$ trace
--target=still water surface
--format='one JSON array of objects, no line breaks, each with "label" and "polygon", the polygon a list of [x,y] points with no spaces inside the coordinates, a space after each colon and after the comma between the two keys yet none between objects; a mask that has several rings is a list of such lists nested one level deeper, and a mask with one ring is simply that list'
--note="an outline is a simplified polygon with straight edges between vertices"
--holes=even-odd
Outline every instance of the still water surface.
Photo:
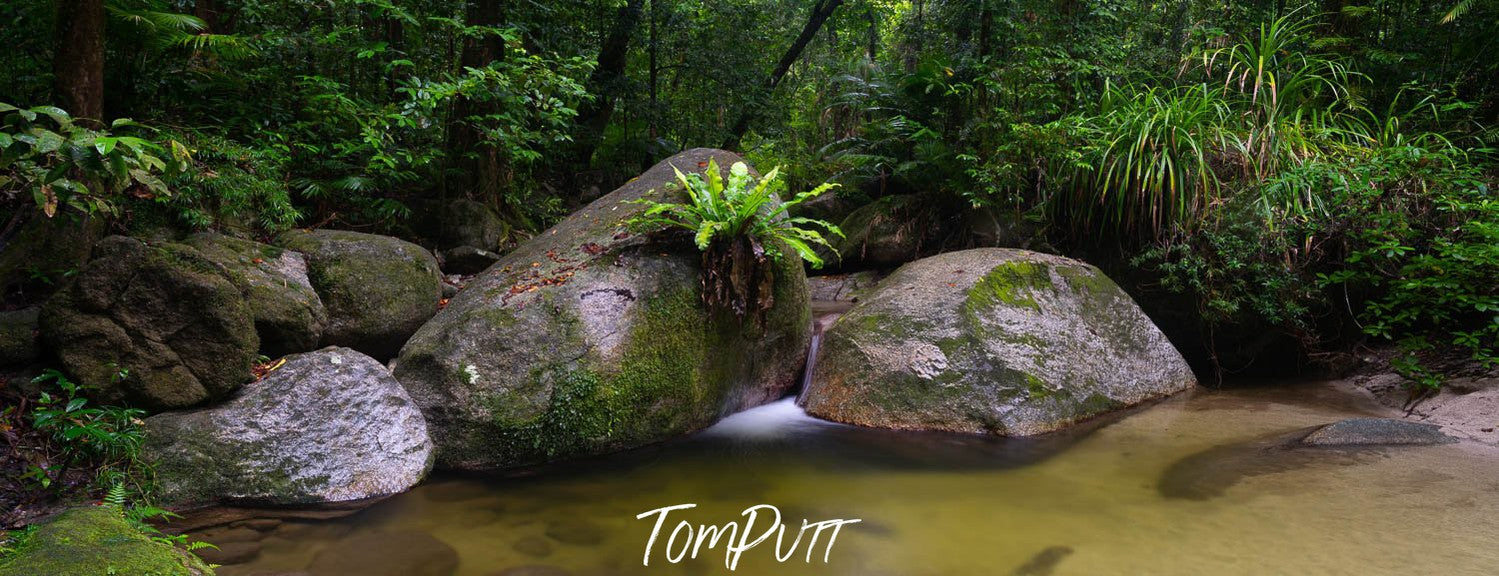
[{"label": "still water surface", "polygon": [[[509,574],[643,575],[776,574],[863,575],[968,575],[1435,574],[1499,574],[1499,449],[1473,444],[1357,450],[1285,450],[1279,442],[1305,427],[1372,413],[1372,407],[1321,384],[1194,391],[1074,434],[1031,441],[861,430],[811,419],[788,400],[737,415],[690,439],[519,479],[440,478],[346,519],[311,524],[288,523],[268,538],[256,562],[219,569],[222,576],[307,571],[320,553],[342,541],[380,542],[371,534],[426,532],[459,552],[458,575],[491,576],[522,565],[533,568]],[[727,571],[722,546],[676,564],[667,563],[657,543],[648,568],[641,561],[654,522],[634,518],[643,511],[691,502],[698,508],[672,514],[667,530],[678,520],[724,525],[753,504],[775,504],[791,524],[787,547],[802,520],[862,519],[843,528],[824,565],[826,533],[808,565],[804,547],[783,565],[773,558],[774,538],[744,554],[736,571]],[[369,554],[389,554],[402,543],[397,538]]]}]

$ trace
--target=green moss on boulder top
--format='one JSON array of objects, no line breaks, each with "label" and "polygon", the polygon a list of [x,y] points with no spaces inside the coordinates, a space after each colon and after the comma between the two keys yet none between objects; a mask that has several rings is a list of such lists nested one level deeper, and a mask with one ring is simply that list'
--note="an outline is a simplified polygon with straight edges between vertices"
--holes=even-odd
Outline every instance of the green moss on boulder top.
[{"label": "green moss on boulder top", "polygon": [[941,430],[1023,436],[1053,431],[1090,417],[1190,388],[1196,381],[1182,357],[1122,290],[1094,267],[1074,260],[1019,250],[988,248],[949,253],[913,262],[896,271],[868,293],[825,334],[815,377],[803,396],[808,413],[831,420],[874,427]]},{"label": "green moss on boulder top", "polygon": [[0,562],[0,576],[210,576],[215,572],[195,556],[165,543],[153,541],[127,522],[116,508],[105,506],[70,509],[40,526],[16,555]]},{"label": "green moss on boulder top", "polygon": [[762,323],[746,325],[705,309],[701,295],[701,254],[689,243],[660,242],[626,233],[620,225],[645,207],[627,202],[642,198],[662,199],[676,166],[685,171],[700,170],[713,158],[725,169],[740,159],[729,152],[699,149],[676,155],[511,252],[475,280],[412,338],[394,364],[394,373],[424,411],[438,449],[438,466],[462,469],[499,469],[621,450],[683,435],[707,426],[724,415],[777,398],[794,385],[810,335],[810,299],[801,263],[791,258],[777,266],[773,292],[776,303]]}]

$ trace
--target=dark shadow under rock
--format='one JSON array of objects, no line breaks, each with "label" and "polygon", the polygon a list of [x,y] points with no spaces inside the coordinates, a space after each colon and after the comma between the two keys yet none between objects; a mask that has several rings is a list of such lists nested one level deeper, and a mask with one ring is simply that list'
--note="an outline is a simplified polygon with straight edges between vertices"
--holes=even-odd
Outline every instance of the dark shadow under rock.
[{"label": "dark shadow under rock", "polygon": [[1384,457],[1388,444],[1313,445],[1304,443],[1311,435],[1326,427],[1313,427],[1268,436],[1248,441],[1214,447],[1188,456],[1172,464],[1163,474],[1158,483],[1158,490],[1167,499],[1205,500],[1222,496],[1228,489],[1246,478],[1296,470],[1316,466],[1344,466],[1365,463]]}]

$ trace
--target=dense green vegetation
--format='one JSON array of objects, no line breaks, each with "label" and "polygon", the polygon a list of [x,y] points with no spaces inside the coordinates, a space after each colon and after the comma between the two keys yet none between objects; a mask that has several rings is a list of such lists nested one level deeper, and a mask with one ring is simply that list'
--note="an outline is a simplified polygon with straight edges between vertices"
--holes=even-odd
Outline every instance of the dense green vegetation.
[{"label": "dense green vegetation", "polygon": [[[1367,339],[1394,341],[1411,354],[1397,362],[1422,383],[1438,381],[1426,358],[1451,352],[1493,365],[1499,345],[1499,209],[1492,189],[1499,114],[1499,47],[1491,38],[1499,8],[1488,2],[1425,3],[1402,0],[1329,0],[1317,3],[1099,0],[758,0],[728,3],[664,0],[513,2],[225,0],[19,0],[0,6],[0,78],[0,202],[7,208],[0,235],[12,234],[26,218],[95,215],[127,231],[221,229],[262,238],[293,226],[354,228],[428,239],[421,222],[456,197],[478,200],[501,214],[511,238],[531,234],[674,151],[696,146],[734,147],[756,166],[782,166],[791,191],[839,182],[836,198],[806,203],[798,214],[840,222],[854,209],[876,203],[920,238],[913,256],[983,244],[1048,247],[1098,263],[1123,281],[1189,353],[1227,370],[1243,369],[1267,348],[1264,334],[1278,335],[1304,353],[1340,351]],[[997,222],[1003,234],[981,231],[980,222]],[[860,267],[847,253],[842,269]]]}]

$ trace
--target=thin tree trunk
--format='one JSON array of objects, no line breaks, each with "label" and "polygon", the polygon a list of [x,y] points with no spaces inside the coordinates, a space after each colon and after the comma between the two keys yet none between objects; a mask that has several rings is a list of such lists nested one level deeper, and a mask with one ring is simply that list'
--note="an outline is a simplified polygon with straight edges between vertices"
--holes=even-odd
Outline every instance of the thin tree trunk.
[{"label": "thin tree trunk", "polygon": [[209,33],[220,33],[220,24],[219,20],[220,10],[217,4],[217,0],[197,0],[194,2],[193,15],[205,23],[205,31]]},{"label": "thin tree trunk", "polygon": [[[476,160],[455,156],[460,172],[468,175],[469,179],[459,179],[464,184],[469,185],[468,193],[499,209],[503,200],[502,185],[508,178],[505,163],[496,148],[483,142],[476,128],[469,123],[469,118],[498,112],[493,101],[475,101],[460,97],[454,103],[447,149],[455,154],[472,150],[477,156]],[[465,68],[482,68],[505,58],[506,48],[504,39],[494,34],[464,39],[459,65]],[[505,21],[505,2],[474,0],[467,3],[465,24],[469,26],[501,26]]]},{"label": "thin tree trunk", "polygon": [[104,0],[57,0],[57,20],[56,53],[54,60],[54,89],[56,99],[74,118],[102,126],[104,94],[104,49],[105,19]]},{"label": "thin tree trunk", "polygon": [[578,132],[574,137],[575,143],[574,160],[586,167],[603,136],[614,110],[614,102],[620,93],[625,77],[629,44],[644,11],[644,0],[631,0],[619,10],[610,33],[605,39],[598,57],[598,65],[591,74],[588,83],[589,92],[595,95],[595,99],[581,107],[577,120]]},{"label": "thin tree trunk", "polygon": [[[841,4],[843,0],[819,0],[814,6],[806,24],[799,35],[787,49],[768,78],[766,84],[767,92],[775,90],[815,35]],[[738,148],[750,124],[754,120],[757,106],[752,103],[746,110],[742,112],[733,126],[722,148],[733,150]]]}]

